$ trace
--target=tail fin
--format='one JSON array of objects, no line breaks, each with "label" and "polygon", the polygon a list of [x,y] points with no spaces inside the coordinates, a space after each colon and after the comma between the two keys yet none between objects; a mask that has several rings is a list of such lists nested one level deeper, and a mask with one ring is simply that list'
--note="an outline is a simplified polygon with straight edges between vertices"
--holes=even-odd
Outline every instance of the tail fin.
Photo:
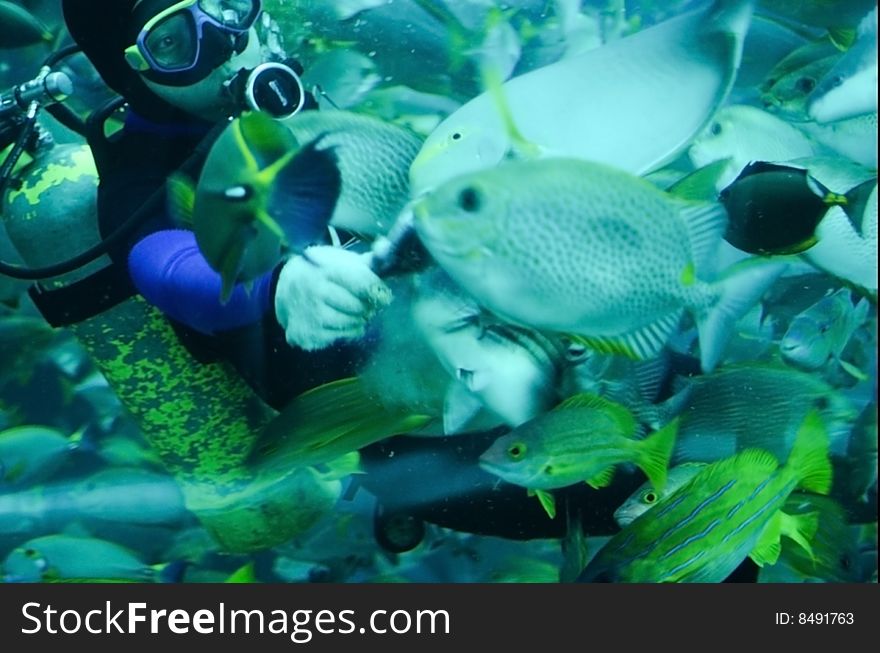
[{"label": "tail fin", "polygon": [[674,446],[680,419],[676,418],[654,433],[640,443],[640,458],[637,464],[643,470],[655,489],[661,492],[666,482],[668,465]]},{"label": "tail fin", "polygon": [[814,492],[818,494],[828,494],[831,488],[832,476],[832,467],[829,455],[829,435],[818,411],[812,409],[804,419],[797,433],[791,453],[786,464],[786,470],[798,479],[798,487],[804,490]]},{"label": "tail fin", "polygon": [[751,261],[738,265],[716,284],[721,295],[717,303],[707,311],[696,316],[700,345],[701,368],[705,372],[711,371],[720,361],[726,344],[737,320],[744,316],[786,269],[788,263],[756,261]]}]

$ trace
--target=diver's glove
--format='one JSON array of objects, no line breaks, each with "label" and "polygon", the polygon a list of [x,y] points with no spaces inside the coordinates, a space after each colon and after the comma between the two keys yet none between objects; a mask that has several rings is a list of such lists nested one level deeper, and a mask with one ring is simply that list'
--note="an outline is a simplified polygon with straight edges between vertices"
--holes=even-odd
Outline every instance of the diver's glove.
[{"label": "diver's glove", "polygon": [[390,288],[370,269],[371,253],[358,253],[334,246],[311,246],[301,255],[295,256],[286,262],[280,273],[275,294],[275,309],[277,320],[284,329],[288,344],[307,350],[321,349],[340,339],[354,339],[364,335],[368,321],[382,308],[388,305],[393,297]]}]

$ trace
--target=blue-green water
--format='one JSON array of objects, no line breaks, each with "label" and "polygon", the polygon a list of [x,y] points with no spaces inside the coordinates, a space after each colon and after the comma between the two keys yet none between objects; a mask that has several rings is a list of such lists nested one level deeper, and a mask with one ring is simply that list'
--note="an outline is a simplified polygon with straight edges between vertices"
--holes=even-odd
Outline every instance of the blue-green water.
[{"label": "blue-green water", "polygon": [[[604,580],[743,580],[753,582],[877,582],[877,308],[876,81],[872,103],[853,73],[872,44],[876,78],[876,2],[719,1],[711,2],[396,0],[357,3],[264,0],[267,19],[253,28],[264,58],[294,57],[318,106],[314,127],[300,113],[287,127],[302,143],[332,138],[342,192],[332,222],[351,252],[373,251],[413,200],[416,219],[411,258],[375,283],[357,337],[331,342],[318,299],[283,318],[274,302],[247,327],[194,336],[137,296],[53,330],[28,292],[32,282],[0,274],[0,580],[224,581],[236,573],[253,582],[571,582],[597,554],[611,566]],[[97,242],[97,176],[82,135],[40,112],[43,145],[30,147],[3,200],[0,262],[40,268],[68,259]],[[12,143],[25,115],[11,89],[38,75],[43,60],[72,42],[56,2],[14,2],[48,35],[22,45],[0,30],[0,150]],[[734,566],[687,571],[724,548],[704,534],[711,532],[712,467],[738,466],[745,511],[760,509],[762,481],[791,473],[782,502],[748,524]],[[637,576],[604,545],[613,536],[646,533],[678,500],[700,505],[693,520],[673,520],[666,535],[686,556],[647,560]],[[81,53],[56,63],[76,89],[64,104],[82,119],[115,95]],[[233,203],[199,214],[198,194],[192,223],[173,223],[208,239],[230,225]],[[802,481],[795,440],[817,449],[826,484]],[[820,122],[817,102],[837,74],[846,93]],[[104,256],[41,287],[68,286],[109,263]],[[277,159],[284,154],[245,129],[241,148]],[[143,178],[150,178],[177,154],[153,150],[142,159]],[[760,546],[784,518],[799,526],[776,535],[782,549],[769,560]],[[676,421],[672,446],[659,446],[653,463],[640,454]],[[223,188],[255,182],[232,164],[219,175]],[[108,120],[106,133],[132,128],[130,105]],[[194,104],[174,87],[162,97],[192,113]],[[663,488],[639,487],[659,470],[670,477]],[[759,469],[743,451],[756,449],[772,459]],[[295,251],[271,261],[293,274]],[[158,566],[185,561],[183,572],[168,578]],[[128,565],[108,566],[107,542]],[[272,194],[266,205],[276,218],[284,207]],[[222,150],[218,158],[235,162],[241,152]],[[335,282],[360,287],[349,271]],[[295,178],[269,184],[278,193]]]}]

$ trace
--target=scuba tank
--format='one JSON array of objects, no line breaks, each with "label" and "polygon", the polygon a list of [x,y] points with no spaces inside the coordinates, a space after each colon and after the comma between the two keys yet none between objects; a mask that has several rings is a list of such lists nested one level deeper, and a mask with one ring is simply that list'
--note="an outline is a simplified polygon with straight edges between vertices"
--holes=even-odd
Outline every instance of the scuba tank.
[{"label": "scuba tank", "polygon": [[[160,458],[164,467],[179,483],[188,508],[226,551],[240,553],[270,548],[304,532],[333,507],[342,489],[341,481],[330,478],[309,466],[262,472],[244,464],[257,436],[276,413],[259,399],[227,362],[199,362],[182,344],[170,323],[160,311],[132,292],[127,272],[114,267],[105,254],[84,265],[44,279],[29,290],[34,302],[51,326],[69,328],[91,357]],[[9,240],[27,266],[52,266],[100,243],[97,215],[98,176],[91,149],[84,144],[62,145],[45,144],[32,153],[33,161],[16,171],[16,181],[0,200],[0,211]],[[87,314],[79,309],[85,304],[92,308]]]}]

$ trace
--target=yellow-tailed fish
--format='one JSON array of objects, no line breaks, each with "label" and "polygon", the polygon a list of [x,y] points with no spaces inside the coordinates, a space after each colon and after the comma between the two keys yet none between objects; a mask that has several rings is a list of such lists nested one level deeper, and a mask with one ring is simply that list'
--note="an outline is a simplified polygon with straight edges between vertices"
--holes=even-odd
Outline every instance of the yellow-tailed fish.
[{"label": "yellow-tailed fish", "polygon": [[250,281],[274,268],[287,252],[295,252],[321,241],[336,205],[340,190],[341,179],[333,149],[320,149],[316,141],[301,143],[282,125],[262,112],[245,113],[230,123],[211,148],[196,187],[180,176],[169,179],[169,194],[174,210],[184,223],[190,223],[201,251],[208,263],[222,278],[221,300],[226,301],[236,283]]},{"label": "yellow-tailed fish", "polygon": [[722,582],[749,556],[759,565],[774,564],[779,558],[782,534],[792,539],[813,556],[811,544],[819,525],[818,513],[792,515],[782,511],[788,497],[796,488],[827,495],[831,487],[832,469],[828,453],[828,441],[820,416],[811,412],[802,422],[793,451],[784,465],[765,450],[752,449],[707,466],[655,509],[647,511],[614,536],[596,555],[577,579],[581,582]]},{"label": "yellow-tailed fish", "polygon": [[250,458],[250,465],[260,469],[324,466],[376,441],[418,428],[429,421],[428,417],[389,410],[365,390],[359,378],[351,377],[320,386],[297,397],[275,418],[264,429],[255,445]]},{"label": "yellow-tailed fish", "polygon": [[[606,487],[611,483],[616,465],[631,462],[642,469],[656,487],[665,486],[668,461],[673,449],[678,423],[674,420],[645,439],[638,439],[643,432],[631,412],[621,405],[584,392],[569,398],[552,410],[529,421],[496,440],[479,458],[480,467],[507,481],[534,491],[550,490],[585,481],[594,488]],[[547,510],[548,494],[537,494]]]}]

